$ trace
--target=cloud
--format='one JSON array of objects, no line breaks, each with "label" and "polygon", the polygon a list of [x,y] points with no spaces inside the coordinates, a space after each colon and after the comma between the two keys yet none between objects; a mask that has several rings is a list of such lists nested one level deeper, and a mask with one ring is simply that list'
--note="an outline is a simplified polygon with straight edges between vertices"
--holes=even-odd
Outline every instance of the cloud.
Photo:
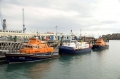
[{"label": "cloud", "polygon": [[[7,19],[7,29],[21,29],[22,31],[22,24],[23,26],[22,19],[22,8],[24,8],[25,24],[27,31],[31,31],[29,30],[35,31],[39,30],[40,32],[44,32],[51,31],[55,32],[55,26],[58,26],[58,31],[64,33],[70,33],[71,28],[72,29],[74,33],[75,33],[79,35],[80,28],[84,34],[86,33],[100,33],[105,34],[110,33],[119,32],[118,28],[120,27],[120,2],[117,0],[64,0],[66,1],[60,0],[19,0],[1,0],[0,2],[2,14],[2,17]],[[1,28],[2,30],[2,25]],[[1,22],[0,24],[1,26]]]}]

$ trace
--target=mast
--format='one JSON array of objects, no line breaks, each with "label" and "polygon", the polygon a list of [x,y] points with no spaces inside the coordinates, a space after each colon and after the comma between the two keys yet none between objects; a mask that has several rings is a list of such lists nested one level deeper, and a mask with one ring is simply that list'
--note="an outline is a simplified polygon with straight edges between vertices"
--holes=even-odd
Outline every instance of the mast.
[{"label": "mast", "polygon": [[80,40],[81,38],[81,28],[80,30]]},{"label": "mast", "polygon": [[71,32],[70,39],[70,43],[71,43],[73,32],[72,34],[72,29]]},{"label": "mast", "polygon": [[24,18],[25,20],[24,15],[24,9],[22,9],[23,11],[23,33],[25,33],[26,27],[25,29]]},{"label": "mast", "polygon": [[57,35],[57,26],[55,27],[56,29],[56,37]]}]

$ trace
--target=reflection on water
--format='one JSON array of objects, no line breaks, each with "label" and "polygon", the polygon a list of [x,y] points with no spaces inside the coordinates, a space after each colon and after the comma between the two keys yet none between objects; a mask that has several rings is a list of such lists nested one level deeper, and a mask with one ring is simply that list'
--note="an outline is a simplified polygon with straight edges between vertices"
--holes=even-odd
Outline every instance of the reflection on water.
[{"label": "reflection on water", "polygon": [[104,56],[104,54],[109,50],[107,49],[103,50],[95,51],[93,52],[97,52],[95,53],[100,57]]},{"label": "reflection on water", "polygon": [[6,78],[9,78],[10,77],[14,79],[15,77],[24,78],[25,77],[29,79],[37,79],[41,78],[44,74],[43,73],[44,71],[48,71],[50,68],[52,61],[48,61],[50,60],[46,61],[38,62],[22,63],[14,64],[9,64],[6,69]]},{"label": "reflection on water", "polygon": [[68,62],[73,60],[76,59],[82,59],[83,56],[90,55],[91,53],[92,52],[87,52],[85,53],[78,54],[72,55],[62,55],[59,59],[61,62],[68,61]]},{"label": "reflection on water", "polygon": [[50,62],[44,62],[40,64],[39,63],[34,65],[35,66],[30,67],[28,71],[29,74],[27,75],[32,79],[38,79],[42,77],[43,76],[44,76],[46,75],[42,73],[46,72],[49,71],[49,70],[51,66],[52,61],[48,61]]}]

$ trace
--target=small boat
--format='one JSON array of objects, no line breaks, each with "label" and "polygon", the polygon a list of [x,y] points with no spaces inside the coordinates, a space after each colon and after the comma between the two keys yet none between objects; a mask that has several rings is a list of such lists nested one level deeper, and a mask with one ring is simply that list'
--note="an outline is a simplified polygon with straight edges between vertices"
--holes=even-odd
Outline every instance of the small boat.
[{"label": "small boat", "polygon": [[93,50],[99,50],[108,49],[109,47],[110,46],[105,43],[107,42],[104,42],[102,38],[98,38],[94,45],[92,47]]},{"label": "small boat", "polygon": [[78,54],[87,52],[91,52],[91,48],[87,42],[79,42],[76,40],[71,40],[70,42],[70,40],[67,42],[62,43],[61,47],[60,45],[59,48],[59,53],[60,55],[65,54]]},{"label": "small boat", "polygon": [[20,52],[12,53],[5,53],[5,56],[9,63],[14,63],[25,62],[38,61],[46,59],[54,58],[59,56],[59,54],[54,52],[54,49],[53,48],[48,46],[46,42],[41,42],[43,41],[36,39],[38,38],[30,38],[28,42],[28,43],[25,44],[23,48],[18,51]]}]

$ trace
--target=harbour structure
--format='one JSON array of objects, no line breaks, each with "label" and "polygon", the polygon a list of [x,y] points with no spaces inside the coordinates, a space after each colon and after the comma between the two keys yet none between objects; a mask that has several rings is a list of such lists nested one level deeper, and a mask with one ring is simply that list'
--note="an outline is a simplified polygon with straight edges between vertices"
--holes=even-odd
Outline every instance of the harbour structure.
[{"label": "harbour structure", "polygon": [[[48,41],[52,40],[50,41],[57,40],[61,40],[62,35],[64,40],[65,40],[69,39],[67,40],[71,39],[76,39],[74,34],[73,36],[72,34],[72,38],[71,38],[69,34],[57,33],[57,36],[56,33],[52,32],[41,33],[37,31],[34,33],[29,33],[31,32],[27,33],[28,32],[24,33],[21,31],[23,30],[0,30],[0,41],[3,41],[1,40],[6,41],[4,40],[8,41],[12,41],[16,36],[18,42],[19,40],[20,42],[20,38],[22,42],[23,39],[28,39],[32,37],[36,37],[41,38],[39,39],[46,41],[44,40]],[[82,35],[81,38],[83,39]],[[79,37],[76,38],[79,39]],[[5,38],[7,39],[4,39]]]},{"label": "harbour structure", "polygon": [[6,56],[0,56],[0,63],[6,63],[7,61],[8,60],[4,57]]},{"label": "harbour structure", "polygon": [[[19,38],[23,39],[21,38],[26,38],[26,39],[31,37],[35,37],[33,36],[38,37],[43,40],[61,40],[61,36],[63,36],[61,34],[57,34],[57,37],[55,33],[51,34],[47,33],[22,33],[22,30],[4,30],[6,31],[0,30],[0,38],[5,38],[6,36],[7,39],[11,37],[12,38],[16,37],[15,36],[19,39]],[[65,34],[64,39],[68,39],[70,38],[66,38],[70,35],[66,35]]]},{"label": "harbour structure", "polygon": [[0,41],[0,63],[2,63],[3,61],[3,63],[7,61],[4,55],[4,53],[12,53],[10,52],[14,53],[18,52],[19,49],[23,48],[24,43],[20,42],[6,41]]},{"label": "harbour structure", "polygon": [[110,34],[102,35],[101,38],[103,38],[104,41],[115,40],[120,40],[120,33],[114,33]]}]

